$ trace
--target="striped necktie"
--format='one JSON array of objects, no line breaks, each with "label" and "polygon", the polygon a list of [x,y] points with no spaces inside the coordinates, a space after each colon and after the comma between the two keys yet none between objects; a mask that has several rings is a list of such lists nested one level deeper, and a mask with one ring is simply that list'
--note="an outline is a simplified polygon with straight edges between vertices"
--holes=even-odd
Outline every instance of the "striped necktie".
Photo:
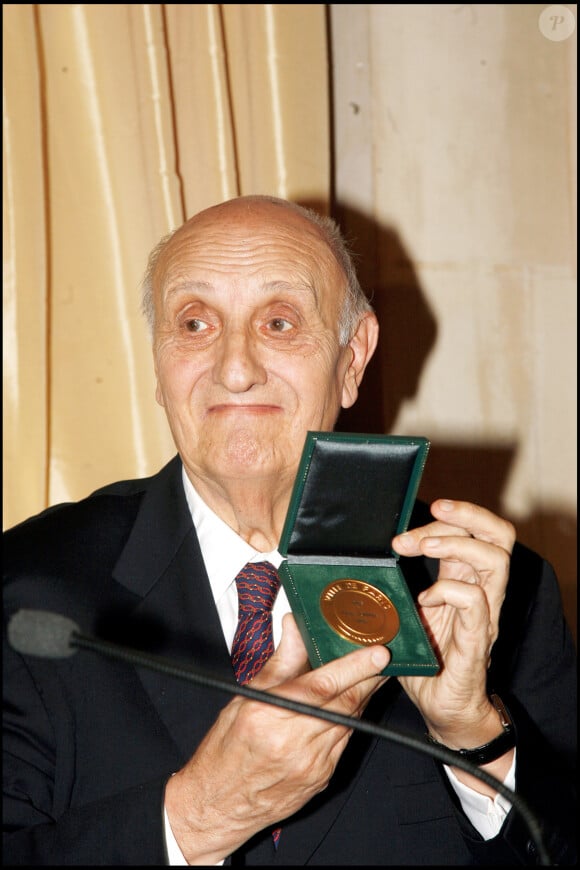
[{"label": "striped necktie", "polygon": [[[280,579],[277,571],[270,562],[248,562],[236,577],[239,604],[238,623],[232,646],[231,658],[237,681],[242,685],[251,680],[261,669],[271,655],[274,649],[272,628],[272,608],[280,586]],[[278,845],[281,828],[276,828],[272,832],[275,849]]]}]

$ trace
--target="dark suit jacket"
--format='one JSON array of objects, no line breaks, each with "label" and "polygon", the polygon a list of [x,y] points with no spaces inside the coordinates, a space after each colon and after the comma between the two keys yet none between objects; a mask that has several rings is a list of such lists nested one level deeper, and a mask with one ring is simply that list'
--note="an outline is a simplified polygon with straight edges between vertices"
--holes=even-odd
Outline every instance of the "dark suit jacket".
[{"label": "dark suit jacket", "polygon": [[[50,660],[20,655],[4,644],[4,865],[141,865],[166,863],[161,812],[165,781],[190,757],[229,697],[224,693],[82,650],[67,659]],[[80,502],[50,509],[5,533],[4,620],[22,607],[61,612],[79,623],[81,631],[200,667],[233,681],[231,664],[181,483],[178,457],[158,474],[146,480],[118,482]],[[355,731],[328,788],[284,824],[279,849],[274,853],[269,831],[257,836],[232,857],[232,864],[333,865],[447,865],[536,863],[527,824],[512,810],[499,836],[485,844],[459,809],[439,764],[425,754]],[[502,618],[503,630],[495,648],[490,679],[510,709],[518,730],[518,789],[545,827],[545,838],[554,863],[574,863],[575,806],[570,784],[575,748],[575,651],[562,617],[557,583],[549,566],[528,550],[518,546]],[[372,701],[364,716],[388,727],[422,736],[425,725],[394,678]],[[436,565],[415,559],[403,561],[403,570],[414,594],[434,578]],[[414,523],[425,521],[419,504]]]}]

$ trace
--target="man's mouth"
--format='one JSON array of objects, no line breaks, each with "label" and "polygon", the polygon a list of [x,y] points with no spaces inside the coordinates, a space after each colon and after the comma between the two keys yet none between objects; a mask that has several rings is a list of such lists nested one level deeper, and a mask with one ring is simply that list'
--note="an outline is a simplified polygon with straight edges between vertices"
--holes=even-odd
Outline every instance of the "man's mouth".
[{"label": "man's mouth", "polygon": [[213,414],[215,413],[226,414],[230,413],[234,415],[248,414],[259,415],[263,415],[275,413],[279,413],[283,410],[280,406],[272,404],[252,403],[221,403],[210,407],[207,412]]}]

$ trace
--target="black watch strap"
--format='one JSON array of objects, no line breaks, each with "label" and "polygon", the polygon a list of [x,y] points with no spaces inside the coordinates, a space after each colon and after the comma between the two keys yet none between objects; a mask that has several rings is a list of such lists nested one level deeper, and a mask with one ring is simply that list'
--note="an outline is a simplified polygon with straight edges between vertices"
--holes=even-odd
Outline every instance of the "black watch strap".
[{"label": "black watch strap", "polygon": [[[497,694],[493,693],[490,697],[491,702],[498,712],[503,729],[500,735],[484,745],[475,748],[454,750],[444,747],[448,751],[476,765],[484,765],[500,757],[516,745],[516,735],[514,725],[507,709]],[[443,746],[428,733],[425,738],[433,745]]]}]

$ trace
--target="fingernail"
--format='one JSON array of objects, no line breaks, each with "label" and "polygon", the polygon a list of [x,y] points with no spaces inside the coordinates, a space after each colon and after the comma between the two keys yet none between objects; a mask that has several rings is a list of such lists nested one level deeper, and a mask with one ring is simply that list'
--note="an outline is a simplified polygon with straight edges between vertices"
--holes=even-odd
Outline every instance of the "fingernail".
[{"label": "fingernail", "polygon": [[441,539],[438,537],[431,537],[424,540],[424,547],[428,550],[433,550],[437,549],[441,542]]},{"label": "fingernail", "polygon": [[373,663],[379,671],[384,669],[388,663],[388,659],[389,660],[386,648],[378,649],[372,651],[371,659]]},{"label": "fingernail", "polygon": [[445,511],[449,511],[453,510],[454,506],[454,502],[448,499],[442,499],[439,503],[441,510]]}]

